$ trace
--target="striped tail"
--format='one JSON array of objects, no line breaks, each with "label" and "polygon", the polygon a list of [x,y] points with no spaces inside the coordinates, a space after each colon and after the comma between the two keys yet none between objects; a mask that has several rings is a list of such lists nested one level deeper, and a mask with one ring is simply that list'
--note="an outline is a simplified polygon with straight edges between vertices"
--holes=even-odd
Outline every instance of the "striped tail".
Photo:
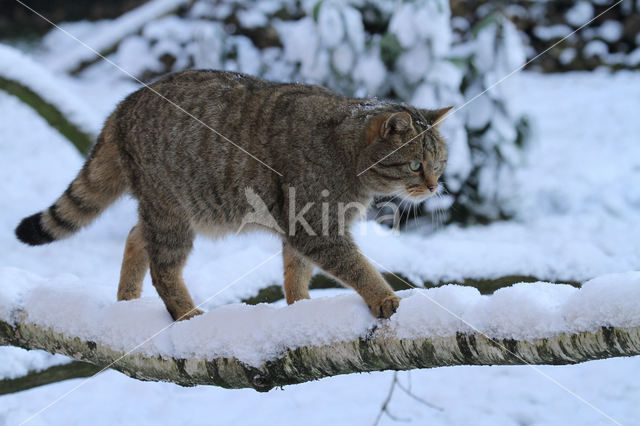
[{"label": "striped tail", "polygon": [[111,118],[105,126],[98,139],[97,143],[77,177],[71,183],[62,195],[48,209],[25,218],[21,222],[15,230],[16,235],[19,240],[30,245],[40,245],[71,236],[96,218],[111,204],[119,198],[128,187],[127,181],[123,171],[118,148],[114,137],[115,133]]}]

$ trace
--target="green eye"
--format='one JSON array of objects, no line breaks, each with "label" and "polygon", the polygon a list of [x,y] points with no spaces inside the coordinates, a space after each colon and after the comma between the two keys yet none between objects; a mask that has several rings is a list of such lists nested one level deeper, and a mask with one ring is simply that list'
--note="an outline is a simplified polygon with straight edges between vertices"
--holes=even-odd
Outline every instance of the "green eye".
[{"label": "green eye", "polygon": [[422,166],[420,162],[414,161],[413,161],[409,164],[409,168],[413,171],[416,172],[420,170]]},{"label": "green eye", "polygon": [[441,163],[440,161],[436,161],[435,163],[434,161],[433,168],[435,169],[439,169],[441,167]]}]

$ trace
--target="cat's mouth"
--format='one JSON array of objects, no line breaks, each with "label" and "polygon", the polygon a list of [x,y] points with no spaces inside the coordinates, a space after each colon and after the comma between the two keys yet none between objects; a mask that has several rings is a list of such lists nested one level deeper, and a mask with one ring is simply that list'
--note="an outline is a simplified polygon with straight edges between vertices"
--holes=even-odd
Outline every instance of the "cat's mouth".
[{"label": "cat's mouth", "polygon": [[438,189],[438,185],[432,186],[423,186],[422,185],[418,186],[406,187],[406,195],[414,201],[419,202],[423,201],[430,197],[436,193]]}]

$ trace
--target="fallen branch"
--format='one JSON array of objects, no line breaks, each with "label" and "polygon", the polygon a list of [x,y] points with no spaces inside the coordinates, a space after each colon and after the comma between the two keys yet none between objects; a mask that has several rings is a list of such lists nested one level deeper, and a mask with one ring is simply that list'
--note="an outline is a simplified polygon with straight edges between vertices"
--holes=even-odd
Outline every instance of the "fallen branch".
[{"label": "fallen branch", "polygon": [[[510,286],[517,283],[529,283],[541,281],[541,279],[527,275],[511,275],[490,279],[466,278],[459,281],[446,281],[436,282],[426,281],[419,285],[413,282],[401,273],[389,273],[383,272],[382,274],[386,280],[395,291],[405,290],[413,288],[423,288],[428,289],[450,284],[476,288],[483,295],[488,295],[493,293],[498,289]],[[273,284],[263,288],[254,296],[242,300],[242,302],[252,305],[260,303],[272,303],[285,298],[283,288],[281,284]],[[337,288],[341,289],[346,288],[336,280],[329,276],[324,274],[317,274],[312,277],[309,287],[312,290]],[[568,284],[575,287],[580,287],[580,282],[568,280],[561,283]]]},{"label": "fallen branch", "polygon": [[54,105],[46,101],[42,97],[32,90],[16,81],[9,80],[0,76],[0,90],[4,91],[15,96],[23,102],[35,110],[40,116],[46,120],[49,125],[59,131],[65,137],[85,156],[93,144],[93,136],[85,132],[72,122]]},{"label": "fallen branch", "polygon": [[[620,328],[602,327],[593,331],[561,334],[551,337],[523,341],[511,339],[491,339],[480,333],[472,334],[458,333],[454,336],[411,339],[399,339],[380,325],[369,337],[321,346],[309,346],[286,350],[277,358],[264,363],[258,368],[249,366],[233,358],[217,358],[209,360],[203,358],[181,359],[145,355],[138,353],[127,354],[109,347],[63,334],[22,320],[17,320],[14,325],[0,320],[0,344],[18,346],[28,349],[40,349],[61,354],[105,368],[112,368],[134,378],[150,381],[165,381],[187,386],[207,384],[230,388],[252,388],[259,391],[267,391],[274,387],[305,382],[335,375],[386,370],[405,370],[460,365],[575,364],[592,360],[640,354],[640,327]],[[17,317],[26,318],[22,311]]]},{"label": "fallen branch", "polygon": [[18,392],[36,387],[69,379],[88,377],[100,372],[101,368],[93,364],[79,361],[75,361],[69,363],[53,366],[40,371],[33,371],[23,376],[17,378],[0,380],[0,395]]},{"label": "fallen branch", "polygon": [[51,126],[56,129],[73,144],[82,154],[86,154],[92,145],[102,125],[103,118],[80,98],[74,95],[73,90],[65,79],[53,74],[47,69],[18,50],[10,46],[0,44],[0,62],[4,65],[0,70],[0,90],[15,96],[21,101],[32,108]]},{"label": "fallen branch", "polygon": [[[21,377],[10,379],[0,380],[0,394],[18,392],[26,389],[69,379],[87,377],[100,371],[100,367],[84,362],[75,361],[61,366],[57,365],[41,371],[32,371]],[[512,275],[491,279],[465,279],[451,284],[477,288],[481,294],[492,294],[495,290],[512,285],[519,282],[536,282],[540,279],[529,276]],[[285,298],[281,284],[275,284],[263,288],[254,296],[241,301],[250,305],[261,303],[272,303]],[[317,289],[344,288],[339,282],[327,275],[321,274],[315,274],[310,283],[310,289]],[[408,278],[400,274],[383,273],[384,277],[396,291],[408,289],[414,285]],[[424,282],[423,287],[432,288],[444,285],[445,283]],[[576,282],[571,282],[576,288],[581,285]],[[406,393],[415,398],[408,390],[403,389]]]}]

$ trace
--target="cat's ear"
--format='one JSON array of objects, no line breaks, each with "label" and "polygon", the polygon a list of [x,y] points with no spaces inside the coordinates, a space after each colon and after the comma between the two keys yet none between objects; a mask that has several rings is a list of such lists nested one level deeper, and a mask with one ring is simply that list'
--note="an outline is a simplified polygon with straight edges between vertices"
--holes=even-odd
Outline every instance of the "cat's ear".
[{"label": "cat's ear", "polygon": [[455,107],[452,106],[434,110],[423,110],[424,115],[425,114],[429,124],[437,128],[441,125],[444,120],[449,112]]},{"label": "cat's ear", "polygon": [[387,138],[390,134],[395,133],[403,133],[407,131],[410,127],[412,122],[411,116],[406,112],[398,112],[392,114],[386,118],[380,127],[380,135],[383,139]]}]

